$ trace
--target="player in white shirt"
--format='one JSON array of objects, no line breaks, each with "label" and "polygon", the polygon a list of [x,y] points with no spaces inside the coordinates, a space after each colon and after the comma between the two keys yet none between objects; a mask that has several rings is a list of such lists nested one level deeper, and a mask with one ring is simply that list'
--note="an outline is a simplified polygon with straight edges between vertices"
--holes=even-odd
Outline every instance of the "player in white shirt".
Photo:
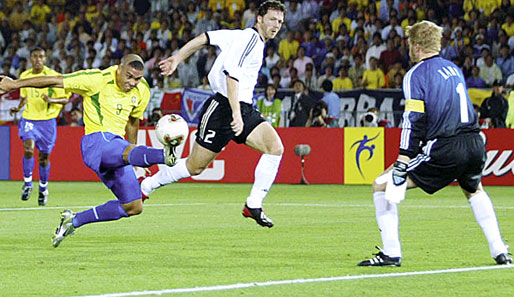
[{"label": "player in white shirt", "polygon": [[204,104],[195,142],[191,153],[188,158],[180,159],[174,167],[161,169],[158,173],[143,180],[140,187],[144,198],[154,190],[162,186],[203,172],[230,140],[247,145],[263,153],[255,169],[255,180],[250,194],[243,209],[243,216],[254,219],[260,226],[272,228],[273,223],[262,211],[262,202],[274,182],[284,150],[281,140],[273,127],[263,119],[259,112],[252,107],[252,97],[262,63],[265,42],[275,37],[283,24],[286,8],[279,0],[266,0],[258,9],[255,26],[242,30],[223,30],[209,31],[198,36],[186,44],[174,55],[160,62],[160,67],[164,75],[171,75],[180,63],[204,46],[211,45],[219,47],[221,51],[208,75],[208,80],[215,95],[209,98]]}]

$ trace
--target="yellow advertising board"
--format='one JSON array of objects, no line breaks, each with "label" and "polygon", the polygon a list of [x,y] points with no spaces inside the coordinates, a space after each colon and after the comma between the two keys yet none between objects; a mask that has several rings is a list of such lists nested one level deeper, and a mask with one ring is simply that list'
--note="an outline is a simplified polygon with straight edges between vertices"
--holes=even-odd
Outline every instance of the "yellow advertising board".
[{"label": "yellow advertising board", "polygon": [[384,141],[384,134],[385,132],[383,127],[376,128],[344,128],[344,184],[372,184],[375,178],[384,171],[385,154]]}]

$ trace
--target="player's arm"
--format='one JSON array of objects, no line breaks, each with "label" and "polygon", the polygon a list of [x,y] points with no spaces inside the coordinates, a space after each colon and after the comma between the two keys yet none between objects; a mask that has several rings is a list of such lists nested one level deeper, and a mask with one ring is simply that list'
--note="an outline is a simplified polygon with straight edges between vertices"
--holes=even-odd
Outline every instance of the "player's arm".
[{"label": "player's arm", "polygon": [[45,102],[50,103],[62,104],[63,105],[67,104],[69,102],[69,98],[54,98],[47,96],[49,95],[43,94],[43,98]]},{"label": "player's arm", "polygon": [[0,90],[3,92],[8,92],[17,89],[27,87],[44,88],[48,87],[52,87],[63,88],[63,79],[62,74],[58,76],[41,76],[23,79],[14,80],[8,77],[4,76],[0,76],[1,81],[0,82]]},{"label": "player's arm", "polygon": [[243,130],[244,123],[242,119],[240,105],[238,97],[239,84],[238,80],[226,74],[228,99],[232,112],[232,116],[233,120],[231,123],[231,127],[234,132],[236,136],[240,135]]},{"label": "player's arm", "polygon": [[138,118],[135,118],[131,116],[129,116],[129,118],[125,128],[127,139],[130,143],[135,144],[137,143],[137,137],[140,121]]},{"label": "player's arm", "polygon": [[187,43],[174,55],[166,59],[159,62],[159,66],[163,75],[171,75],[176,69],[179,63],[186,59],[198,50],[208,44],[208,38],[206,34],[207,33],[203,33],[191,40]]},{"label": "player's arm", "polygon": [[10,115],[12,115],[20,111],[26,103],[27,102],[27,98],[25,97],[20,97],[20,101],[17,107],[12,107],[10,110]]}]

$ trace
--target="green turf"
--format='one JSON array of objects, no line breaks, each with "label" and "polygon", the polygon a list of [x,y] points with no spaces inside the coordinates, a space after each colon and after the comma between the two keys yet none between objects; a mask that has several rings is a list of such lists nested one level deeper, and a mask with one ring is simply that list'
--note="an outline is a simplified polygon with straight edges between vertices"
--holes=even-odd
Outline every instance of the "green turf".
[{"label": "green turf", "polygon": [[[357,262],[370,256],[381,239],[376,225],[370,187],[333,185],[275,185],[265,202],[266,211],[277,226],[266,230],[240,214],[250,184],[177,184],[158,189],[146,204],[142,215],[119,221],[87,225],[78,229],[75,235],[67,239],[56,249],[51,246],[50,238],[59,221],[59,207],[70,207],[76,211],[84,210],[83,206],[100,204],[114,197],[101,183],[51,182],[48,207],[31,210],[22,208],[37,208],[37,192],[27,203],[20,200],[21,182],[0,182],[0,296],[67,296],[195,287],[284,280],[446,269],[493,265],[485,238],[475,221],[472,212],[459,189],[452,186],[432,196],[414,189],[400,206],[401,235],[404,253],[402,267],[373,268],[356,266]],[[456,273],[307,283],[183,294],[195,296],[484,296],[514,296],[514,268]],[[514,245],[514,200],[512,187],[487,187],[495,205],[503,235],[507,243]]]}]

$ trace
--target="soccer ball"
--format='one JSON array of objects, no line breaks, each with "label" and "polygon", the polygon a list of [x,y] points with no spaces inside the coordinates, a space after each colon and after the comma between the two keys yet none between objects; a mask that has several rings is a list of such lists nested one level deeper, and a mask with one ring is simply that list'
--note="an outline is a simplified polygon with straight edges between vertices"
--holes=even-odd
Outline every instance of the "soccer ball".
[{"label": "soccer ball", "polygon": [[164,145],[177,146],[185,142],[188,136],[189,132],[188,124],[180,115],[174,114],[169,114],[161,117],[157,123],[155,128],[157,139]]}]

